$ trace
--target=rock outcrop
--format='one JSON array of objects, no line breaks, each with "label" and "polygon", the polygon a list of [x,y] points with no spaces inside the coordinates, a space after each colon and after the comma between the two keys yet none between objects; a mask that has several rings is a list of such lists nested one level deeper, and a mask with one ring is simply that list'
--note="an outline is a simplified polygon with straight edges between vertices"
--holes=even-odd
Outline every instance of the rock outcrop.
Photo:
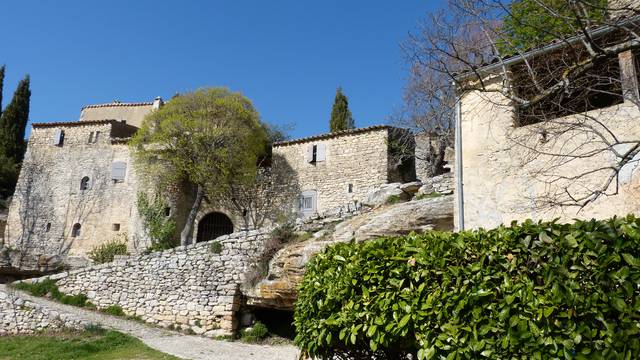
[{"label": "rock outcrop", "polygon": [[249,306],[264,307],[288,310],[293,309],[297,294],[297,288],[303,277],[306,265],[313,256],[332,244],[351,241],[364,241],[382,236],[404,235],[412,232],[420,232],[430,230],[453,230],[453,196],[436,197],[383,206],[366,213],[351,218],[337,224],[329,224],[333,229],[324,229],[317,231],[323,235],[305,241],[291,244],[278,251],[270,263],[269,272],[266,278],[250,289],[244,291]]}]

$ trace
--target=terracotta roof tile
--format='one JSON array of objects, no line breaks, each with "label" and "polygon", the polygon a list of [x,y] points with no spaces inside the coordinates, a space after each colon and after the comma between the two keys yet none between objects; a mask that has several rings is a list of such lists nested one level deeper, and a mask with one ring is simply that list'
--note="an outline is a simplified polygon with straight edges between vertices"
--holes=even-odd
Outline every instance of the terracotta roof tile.
[{"label": "terracotta roof tile", "polygon": [[353,135],[358,134],[374,131],[393,128],[391,126],[385,125],[376,125],[367,127],[346,130],[330,133],[321,134],[297,139],[278,142],[273,144],[274,147],[291,145],[310,141],[326,139],[349,135]]},{"label": "terracotta roof tile", "polygon": [[82,107],[82,110],[89,108],[94,108],[113,107],[128,107],[145,106],[149,106],[153,105],[153,102],[137,102],[129,103],[113,102],[111,103],[87,105],[86,105]]}]

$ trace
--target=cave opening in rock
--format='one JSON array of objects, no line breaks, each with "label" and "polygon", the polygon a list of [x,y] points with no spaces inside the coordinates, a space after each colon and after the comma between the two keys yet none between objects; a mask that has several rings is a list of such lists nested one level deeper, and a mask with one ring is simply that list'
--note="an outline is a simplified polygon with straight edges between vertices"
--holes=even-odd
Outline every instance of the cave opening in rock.
[{"label": "cave opening in rock", "polygon": [[260,321],[266,325],[270,333],[277,336],[293,340],[295,337],[295,327],[293,324],[293,311],[281,310],[262,308],[254,308],[252,311],[256,321]]}]

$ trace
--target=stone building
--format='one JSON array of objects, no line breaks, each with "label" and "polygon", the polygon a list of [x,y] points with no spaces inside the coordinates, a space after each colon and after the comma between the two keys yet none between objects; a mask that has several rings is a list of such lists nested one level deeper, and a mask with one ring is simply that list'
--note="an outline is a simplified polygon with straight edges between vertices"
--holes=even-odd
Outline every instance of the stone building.
[{"label": "stone building", "polygon": [[[509,67],[509,74],[516,87],[518,71],[523,71],[523,58],[536,64],[536,57],[551,57],[552,52],[563,51],[559,45],[551,44],[513,59],[483,66],[477,70],[485,82],[486,91],[474,90],[460,94],[460,138],[456,151],[462,163],[454,175],[462,181],[461,191],[456,191],[455,222],[458,227],[473,228],[483,227],[489,228],[513,221],[526,219],[571,221],[576,218],[606,218],[640,212],[640,177],[637,170],[640,155],[633,149],[640,140],[640,112],[638,106],[638,60],[636,51],[627,51],[607,61],[608,67],[600,65],[589,76],[600,81],[598,93],[580,104],[588,106],[585,110],[572,110],[565,106],[564,111],[553,112],[554,104],[545,104],[544,121],[518,122],[524,116],[501,91],[504,87],[503,65]],[[622,167],[617,168],[624,153],[632,157]],[[464,74],[457,78],[465,82]],[[563,101],[568,102],[571,98],[565,97]]]},{"label": "stone building", "polygon": [[[276,143],[273,147],[274,155],[287,162],[295,174],[301,193],[299,209],[301,215],[306,216],[349,211],[358,207],[368,193],[384,184],[398,182],[407,182],[415,180],[415,168],[412,157],[404,158],[395,155],[391,143],[397,138],[407,135],[407,130],[386,126],[372,126],[369,127],[325,134]],[[273,166],[278,166],[277,161]]]},{"label": "stone building", "polygon": [[[4,233],[6,246],[33,254],[62,256],[73,264],[86,258],[87,253],[100,244],[118,237],[126,237],[131,252],[136,253],[145,249],[149,244],[137,206],[137,195],[141,192],[153,194],[152,174],[143,174],[136,168],[127,142],[142,123],[145,116],[163,105],[162,99],[158,98],[151,102],[127,103],[116,102],[82,107],[79,121],[37,123],[33,125],[16,191],[10,206]],[[301,195],[299,216],[354,210],[368,192],[386,183],[411,181],[415,179],[414,159],[395,156],[390,144],[397,137],[407,135],[407,131],[387,126],[375,126],[276,143],[273,150],[274,158],[272,169],[278,168],[291,174],[291,181],[298,182]],[[244,228],[243,220],[235,212],[217,207],[205,199],[196,217],[193,233],[193,242],[205,241]],[[178,185],[168,194],[166,214],[175,221],[178,229],[182,228],[193,200],[194,193],[187,184]],[[299,202],[294,194],[290,204]]]}]

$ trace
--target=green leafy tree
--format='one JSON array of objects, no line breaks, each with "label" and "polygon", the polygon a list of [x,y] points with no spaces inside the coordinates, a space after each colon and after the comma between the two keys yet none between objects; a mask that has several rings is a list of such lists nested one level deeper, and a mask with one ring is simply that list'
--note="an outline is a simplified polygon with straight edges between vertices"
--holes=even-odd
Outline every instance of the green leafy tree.
[{"label": "green leafy tree", "polygon": [[232,92],[225,88],[206,88],[174,97],[160,109],[148,115],[141,127],[132,140],[133,150],[141,164],[166,164],[163,176],[175,180],[185,179],[196,187],[196,195],[180,237],[182,245],[191,243],[192,230],[196,215],[206,194],[208,199],[215,199],[226,194],[226,184],[233,183],[243,184],[252,181],[256,178],[258,161],[264,154],[267,137],[256,110],[248,99],[239,93]]},{"label": "green leafy tree", "polygon": [[154,251],[163,250],[175,247],[177,245],[175,236],[176,222],[165,214],[165,209],[168,205],[160,196],[156,196],[153,200],[150,200],[146,193],[138,192],[137,205],[139,213],[145,226],[146,231],[151,241],[151,245],[149,250]]},{"label": "green leafy tree", "polygon": [[570,35],[577,34],[580,30],[591,22],[600,21],[606,17],[607,0],[583,0],[579,6],[570,4],[565,0],[517,0],[510,4],[508,13],[503,20],[503,29],[506,33],[509,44],[504,43],[499,46],[505,49],[513,49],[524,50],[545,44],[556,39],[561,35]]},{"label": "green leafy tree", "polygon": [[0,152],[13,159],[17,163],[21,163],[24,155],[25,145],[24,136],[29,114],[29,108],[31,92],[30,89],[30,79],[28,74],[18,85],[11,101],[2,114],[0,118]]},{"label": "green leafy tree", "polygon": [[330,131],[334,132],[351,129],[355,128],[355,123],[348,105],[348,98],[343,93],[341,88],[339,87],[336,92],[336,94],[331,114],[330,125]]}]

